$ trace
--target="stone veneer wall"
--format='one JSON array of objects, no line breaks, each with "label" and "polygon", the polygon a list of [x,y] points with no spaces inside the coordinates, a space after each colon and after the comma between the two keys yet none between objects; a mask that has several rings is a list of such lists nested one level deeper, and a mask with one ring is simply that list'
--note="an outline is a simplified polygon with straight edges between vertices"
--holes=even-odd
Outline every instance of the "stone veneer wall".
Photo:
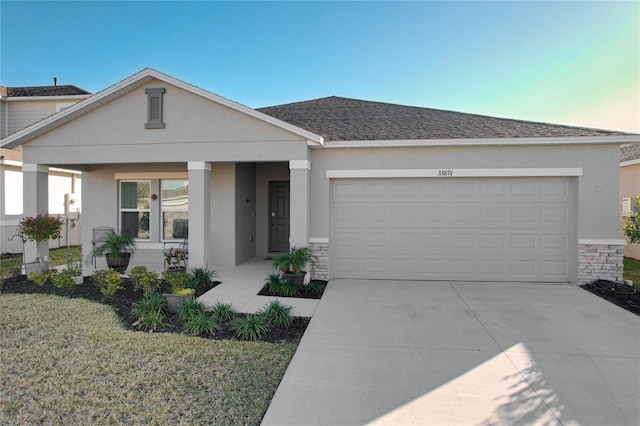
[{"label": "stone veneer wall", "polygon": [[598,244],[580,244],[579,249],[578,278],[578,284],[581,285],[600,279],[618,282],[623,282],[623,250],[624,246],[620,245]]},{"label": "stone veneer wall", "polygon": [[309,247],[314,253],[317,258],[318,262],[316,266],[311,268],[310,275],[310,279],[323,280],[329,280],[329,246],[328,242],[310,242]]}]

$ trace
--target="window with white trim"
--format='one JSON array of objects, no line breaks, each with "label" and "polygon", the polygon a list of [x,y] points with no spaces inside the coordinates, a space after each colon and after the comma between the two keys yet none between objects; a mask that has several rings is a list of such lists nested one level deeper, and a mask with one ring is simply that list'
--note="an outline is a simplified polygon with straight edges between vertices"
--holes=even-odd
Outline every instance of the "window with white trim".
[{"label": "window with white trim", "polygon": [[146,180],[138,181],[120,181],[120,231],[128,234],[137,239],[150,239],[150,222],[151,206],[150,181]]},{"label": "window with white trim", "polygon": [[145,179],[146,176],[118,180],[119,190],[119,226],[120,232],[125,232],[137,239],[151,242],[184,240],[188,238],[188,212],[189,206],[188,181],[185,177],[172,176],[166,179],[150,178]]},{"label": "window with white trim", "polygon": [[189,205],[188,184],[188,180],[170,180],[161,180],[162,238],[163,240],[188,239],[188,209]]}]

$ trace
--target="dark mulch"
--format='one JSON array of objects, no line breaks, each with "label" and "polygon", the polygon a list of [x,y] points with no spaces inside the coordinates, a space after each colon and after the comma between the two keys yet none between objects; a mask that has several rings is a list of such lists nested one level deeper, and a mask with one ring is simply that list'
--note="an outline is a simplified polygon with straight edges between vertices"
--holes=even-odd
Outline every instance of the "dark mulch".
[{"label": "dark mulch", "polygon": [[[299,294],[294,297],[296,298],[317,299],[321,299],[322,296],[326,287],[327,281],[314,280],[314,282],[319,285],[320,291],[318,292],[310,290],[308,286],[299,286]],[[281,297],[285,298],[288,296],[283,296],[282,294],[271,292],[267,289],[266,283],[265,285],[258,294],[262,296],[270,296]]]},{"label": "dark mulch", "polygon": [[640,316],[640,292],[633,287],[625,284],[621,284],[605,280],[598,280],[591,283],[580,286],[586,290],[623,308],[635,314]]},{"label": "dark mulch", "polygon": [[[37,285],[23,276],[4,279],[2,286],[2,293],[29,293],[50,294],[72,298],[82,298],[111,306],[125,327],[132,330],[138,330],[133,324],[137,321],[132,314],[132,304],[143,298],[142,291],[135,289],[129,280],[124,280],[124,289],[112,296],[105,296],[100,292],[98,287],[92,284],[89,277],[85,278],[84,284],[62,289],[54,287],[48,282],[41,286]],[[259,340],[275,343],[298,343],[302,337],[309,322],[309,318],[294,317],[293,322],[287,329],[272,329]],[[207,336],[206,338],[218,340],[238,340],[227,324],[224,330],[219,331],[213,336]],[[168,326],[154,332],[182,332],[182,323],[173,315],[168,322]],[[210,288],[214,287],[220,282],[214,282]],[[204,291],[195,294],[199,297]]]}]

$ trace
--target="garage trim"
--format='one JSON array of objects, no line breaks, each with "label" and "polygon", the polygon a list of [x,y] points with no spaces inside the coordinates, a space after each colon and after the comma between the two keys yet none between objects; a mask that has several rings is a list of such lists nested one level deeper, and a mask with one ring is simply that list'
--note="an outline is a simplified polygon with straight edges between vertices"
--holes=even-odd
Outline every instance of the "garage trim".
[{"label": "garage trim", "polygon": [[582,176],[583,172],[583,168],[498,168],[476,169],[444,168],[439,169],[377,169],[355,170],[326,170],[326,178],[402,178],[441,177],[445,178],[460,177],[569,177]]}]

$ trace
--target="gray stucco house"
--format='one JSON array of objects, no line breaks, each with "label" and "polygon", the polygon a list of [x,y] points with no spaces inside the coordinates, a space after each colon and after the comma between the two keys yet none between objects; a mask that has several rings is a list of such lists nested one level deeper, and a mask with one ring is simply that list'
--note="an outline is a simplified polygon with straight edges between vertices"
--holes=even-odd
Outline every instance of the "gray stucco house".
[{"label": "gray stucco house", "polygon": [[230,266],[288,249],[290,245],[313,247],[321,260],[313,275],[320,278],[370,278],[581,283],[596,278],[621,279],[623,242],[620,238],[618,211],[620,145],[639,142],[640,136],[618,132],[539,123],[333,97],[254,110],[149,68],[5,139],[3,148],[23,147],[25,215],[46,211],[47,174],[50,166],[82,170],[83,249],[90,250],[92,227],[109,226],[135,234],[139,241],[134,264],[160,262],[163,242],[189,238],[190,265]]}]

